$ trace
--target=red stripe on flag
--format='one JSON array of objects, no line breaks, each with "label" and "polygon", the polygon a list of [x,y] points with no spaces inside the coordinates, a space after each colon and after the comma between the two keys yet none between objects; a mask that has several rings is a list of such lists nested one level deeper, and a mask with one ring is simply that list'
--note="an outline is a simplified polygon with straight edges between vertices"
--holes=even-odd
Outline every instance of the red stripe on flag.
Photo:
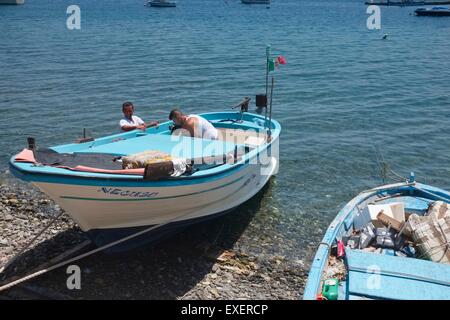
[{"label": "red stripe on flag", "polygon": [[287,63],[286,59],[282,56],[278,56],[277,59],[278,63],[283,65]]}]

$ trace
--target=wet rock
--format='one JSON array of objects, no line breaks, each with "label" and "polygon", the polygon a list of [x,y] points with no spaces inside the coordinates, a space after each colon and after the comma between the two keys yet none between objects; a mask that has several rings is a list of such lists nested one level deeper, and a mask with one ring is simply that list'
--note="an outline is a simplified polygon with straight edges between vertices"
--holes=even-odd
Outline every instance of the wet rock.
[{"label": "wet rock", "polygon": [[15,198],[11,198],[9,199],[8,200],[8,205],[15,206],[20,202]]},{"label": "wet rock", "polygon": [[92,270],[90,268],[86,267],[84,268],[83,269],[83,273],[87,274],[91,274],[92,272]]},{"label": "wet rock", "polygon": [[139,264],[136,268],[135,270],[140,273],[144,271],[146,269],[141,265]]},{"label": "wet rock", "polygon": [[265,274],[260,274],[259,276],[265,280],[265,281],[269,282],[271,279],[271,277]]},{"label": "wet rock", "polygon": [[224,251],[218,258],[217,256],[217,261],[220,262],[226,262],[234,258],[237,255],[233,252],[229,251]]},{"label": "wet rock", "polygon": [[215,297],[214,298],[218,299],[220,296],[220,295],[217,289],[213,288],[211,288],[210,290],[211,294]]}]

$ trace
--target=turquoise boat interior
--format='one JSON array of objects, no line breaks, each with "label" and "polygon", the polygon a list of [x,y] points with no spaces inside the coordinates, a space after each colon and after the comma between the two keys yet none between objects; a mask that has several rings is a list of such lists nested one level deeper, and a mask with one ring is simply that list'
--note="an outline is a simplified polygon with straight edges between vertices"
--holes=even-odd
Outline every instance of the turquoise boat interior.
[{"label": "turquoise boat interior", "polygon": [[[388,299],[413,300],[450,299],[450,265],[421,259],[415,257],[398,256],[395,250],[383,249],[379,252],[369,252],[356,248],[345,247],[345,253],[338,269],[342,272],[338,292],[338,300]],[[369,204],[385,204],[403,202],[406,215],[415,214],[423,216],[429,208],[430,204],[439,201],[450,203],[450,193],[438,188],[414,182],[382,187],[364,192],[355,198],[342,209],[330,225],[317,251],[313,260],[303,298],[307,300],[314,300],[319,299],[324,281],[334,277],[333,268],[340,264],[333,265],[337,261],[336,256],[338,242],[352,234],[363,225],[359,217]]]},{"label": "turquoise boat interior", "polygon": [[[148,127],[145,131],[137,130],[116,134],[81,143],[74,143],[50,147],[47,151],[61,155],[76,155],[84,161],[90,157],[107,156],[110,162],[116,157],[124,156],[150,150],[155,150],[172,154],[175,149],[180,157],[191,159],[214,157],[227,154],[234,154],[238,157],[233,163],[225,162],[218,164],[201,164],[196,167],[196,171],[189,175],[183,175],[173,180],[199,179],[218,175],[227,174],[248,163],[260,153],[264,151],[270,152],[272,142],[278,138],[281,128],[278,121],[266,119],[264,116],[245,112],[213,112],[200,115],[212,123],[221,133],[219,140],[213,140],[171,135],[172,121],[163,122],[156,127]],[[42,165],[26,162],[17,162],[15,155],[10,160],[10,166],[12,173],[24,180],[31,181],[53,181],[56,177],[63,178],[103,179],[127,181],[132,180],[142,180],[142,175],[137,175],[120,173],[86,172],[68,169],[60,166]],[[269,129],[271,137],[270,142],[266,142]],[[69,183],[77,183],[73,181]]]}]

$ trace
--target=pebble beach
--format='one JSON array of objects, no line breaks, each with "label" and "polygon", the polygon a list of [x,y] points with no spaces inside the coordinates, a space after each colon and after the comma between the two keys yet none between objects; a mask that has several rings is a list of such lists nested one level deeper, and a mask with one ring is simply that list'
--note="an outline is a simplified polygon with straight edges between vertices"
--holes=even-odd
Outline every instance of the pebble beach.
[{"label": "pebble beach", "polygon": [[[82,271],[81,290],[68,290],[66,283],[67,279],[66,266],[40,276],[0,293],[1,299],[226,299],[300,299],[306,281],[307,266],[303,260],[291,260],[274,253],[265,252],[264,248],[272,248],[270,235],[261,236],[265,225],[252,221],[255,212],[251,200],[229,215],[191,227],[157,243],[125,254],[111,254],[97,253],[76,263]],[[0,266],[2,267],[48,223],[61,212],[60,207],[38,190],[16,181],[8,180],[0,184],[0,227],[3,231],[0,240]],[[64,214],[26,251],[4,271],[0,280],[2,284],[40,269],[51,259],[88,240],[70,217]],[[88,246],[78,253],[86,252],[94,247]],[[277,243],[282,246],[287,244]]]}]

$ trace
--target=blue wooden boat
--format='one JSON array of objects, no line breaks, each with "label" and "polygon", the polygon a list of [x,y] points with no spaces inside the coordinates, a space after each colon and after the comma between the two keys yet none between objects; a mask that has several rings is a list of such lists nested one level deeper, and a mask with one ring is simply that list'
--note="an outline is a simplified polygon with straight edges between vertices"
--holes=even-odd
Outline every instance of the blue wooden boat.
[{"label": "blue wooden boat", "polygon": [[[249,199],[261,190],[278,168],[277,147],[281,127],[277,121],[241,110],[241,112],[217,112],[200,114],[219,130],[219,140],[213,140],[171,135],[172,120],[150,128],[144,132],[137,130],[85,141],[35,150],[32,146],[10,159],[10,170],[16,176],[35,185],[59,204],[99,246],[151,226],[160,226],[158,232],[206,219],[231,210]],[[166,153],[178,159],[183,158],[195,163],[189,173],[155,179],[146,176],[147,168],[130,169],[124,170],[117,159],[131,154],[136,154],[148,150],[155,150]]]},{"label": "blue wooden boat", "polygon": [[[330,284],[334,285],[332,268],[339,268],[342,272],[337,291],[337,299],[342,300],[381,299],[401,299],[410,300],[423,299],[427,300],[442,299],[450,299],[450,265],[411,257],[397,256],[393,250],[382,249],[376,253],[342,245],[345,238],[359,228],[357,219],[370,203],[385,204],[403,202],[406,212],[422,215],[428,210],[430,204],[439,201],[450,204],[450,193],[438,188],[410,181],[410,182],[383,186],[363,192],[348,203],[338,214],[327,230],[313,260],[303,298],[307,300],[323,299],[321,295],[324,291],[324,286]],[[343,255],[339,253],[338,243],[345,251]],[[335,258],[340,254],[342,259]]]}]

